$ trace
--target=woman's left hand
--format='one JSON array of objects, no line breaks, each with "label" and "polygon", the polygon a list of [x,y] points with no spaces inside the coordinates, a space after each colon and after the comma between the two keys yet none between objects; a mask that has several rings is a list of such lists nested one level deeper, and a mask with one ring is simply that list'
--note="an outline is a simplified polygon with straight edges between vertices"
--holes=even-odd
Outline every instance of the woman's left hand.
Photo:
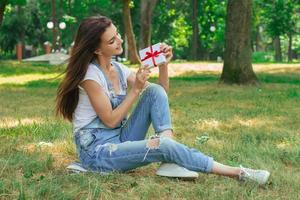
[{"label": "woman's left hand", "polygon": [[164,43],[161,43],[160,48],[161,52],[162,51],[166,58],[166,64],[168,64],[171,60],[173,56],[172,46],[170,46]]}]

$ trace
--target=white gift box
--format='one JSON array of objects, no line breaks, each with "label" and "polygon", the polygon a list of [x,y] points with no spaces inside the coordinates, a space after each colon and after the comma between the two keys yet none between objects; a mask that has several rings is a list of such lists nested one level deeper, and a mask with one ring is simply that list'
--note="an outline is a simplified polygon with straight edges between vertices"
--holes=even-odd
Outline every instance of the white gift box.
[{"label": "white gift box", "polygon": [[139,51],[139,53],[141,60],[143,66],[154,67],[155,67],[167,61],[162,51],[160,51],[161,42],[156,44],[146,48]]}]

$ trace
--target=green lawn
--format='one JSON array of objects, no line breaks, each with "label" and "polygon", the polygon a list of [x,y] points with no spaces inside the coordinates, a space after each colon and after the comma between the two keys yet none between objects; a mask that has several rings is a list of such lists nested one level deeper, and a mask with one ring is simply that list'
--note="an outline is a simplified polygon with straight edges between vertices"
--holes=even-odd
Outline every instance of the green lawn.
[{"label": "green lawn", "polygon": [[[242,165],[248,167],[268,169],[271,173],[270,181],[264,188],[252,183],[241,183],[232,179],[210,175],[203,174],[195,181],[186,181],[159,177],[155,176],[155,170],[159,164],[154,164],[123,174],[100,175],[96,174],[69,174],[65,168],[68,163],[77,159],[70,124],[60,119],[55,118],[53,113],[55,94],[59,79],[54,79],[63,71],[63,67],[54,67],[44,64],[30,64],[11,62],[0,62],[0,195],[0,199],[273,199],[299,199],[300,192],[300,67],[288,67],[284,70],[274,72],[271,65],[267,65],[270,70],[262,71],[257,74],[262,83],[260,87],[238,86],[226,86],[218,84],[219,74],[206,72],[200,73],[190,73],[170,79],[171,89],[169,95],[174,127],[177,140],[186,144],[214,157],[217,161],[236,166]],[[196,138],[203,135],[209,136],[209,140],[203,144],[196,143]],[[150,130],[149,135],[154,131]]]}]

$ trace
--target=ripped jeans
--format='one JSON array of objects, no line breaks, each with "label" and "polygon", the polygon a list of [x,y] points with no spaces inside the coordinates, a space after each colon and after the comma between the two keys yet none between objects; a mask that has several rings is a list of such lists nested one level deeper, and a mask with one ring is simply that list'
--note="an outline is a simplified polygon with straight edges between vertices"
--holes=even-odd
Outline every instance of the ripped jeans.
[{"label": "ripped jeans", "polygon": [[[160,162],[175,163],[190,170],[200,172],[211,172],[213,163],[213,158],[207,156],[195,149],[192,149],[170,138],[158,135],[163,131],[172,129],[170,114],[167,95],[162,87],[156,84],[152,84],[143,92],[135,109],[127,121],[125,125],[120,128],[114,129],[104,129],[100,128],[88,129],[82,129],[75,133],[75,140],[80,160],[84,167],[96,172],[112,172],[114,171],[123,172],[155,162]],[[157,135],[149,139],[145,139],[146,134],[151,123]]]}]

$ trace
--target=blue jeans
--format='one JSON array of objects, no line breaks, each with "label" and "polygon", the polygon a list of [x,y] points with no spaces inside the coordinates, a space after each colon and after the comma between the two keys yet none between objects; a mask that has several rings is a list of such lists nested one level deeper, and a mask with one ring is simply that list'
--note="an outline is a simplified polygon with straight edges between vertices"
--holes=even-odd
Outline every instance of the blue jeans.
[{"label": "blue jeans", "polygon": [[[170,138],[165,137],[158,135],[163,131],[172,129],[168,98],[166,92],[160,85],[154,84],[150,84],[142,94],[136,107],[124,126],[116,129],[106,129],[98,128],[86,129],[84,128],[75,133],[75,140],[80,160],[84,166],[92,171],[103,172],[109,172],[116,171],[123,172],[155,162],[162,162],[175,163],[188,169],[199,172],[211,172],[213,162],[213,158],[207,156],[195,149],[192,149]],[[157,135],[153,138],[145,139],[146,134],[151,123]],[[156,140],[157,145],[150,145],[151,140]]]}]

